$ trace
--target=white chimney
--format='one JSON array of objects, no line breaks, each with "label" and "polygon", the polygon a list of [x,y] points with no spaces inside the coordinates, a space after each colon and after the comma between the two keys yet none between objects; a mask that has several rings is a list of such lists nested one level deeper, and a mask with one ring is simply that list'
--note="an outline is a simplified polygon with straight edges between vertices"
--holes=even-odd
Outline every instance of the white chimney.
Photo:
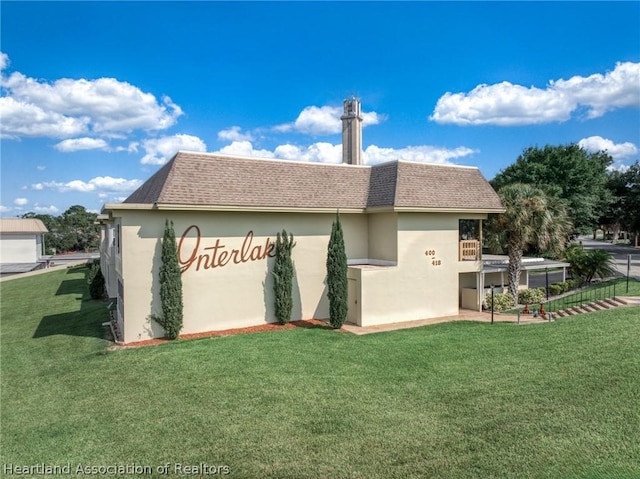
[{"label": "white chimney", "polygon": [[362,118],[360,115],[360,102],[353,96],[349,99],[344,100],[344,113],[341,118],[342,122],[342,140],[343,164],[361,165],[362,135]]}]

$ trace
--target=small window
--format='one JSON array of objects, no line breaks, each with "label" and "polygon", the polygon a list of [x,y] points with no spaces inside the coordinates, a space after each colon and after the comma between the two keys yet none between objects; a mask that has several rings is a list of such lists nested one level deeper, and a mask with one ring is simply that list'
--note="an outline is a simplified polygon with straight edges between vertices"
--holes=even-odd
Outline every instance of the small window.
[{"label": "small window", "polygon": [[466,240],[479,239],[480,229],[480,220],[461,219],[459,222],[459,240]]},{"label": "small window", "polygon": [[116,254],[120,255],[121,251],[121,228],[120,224],[117,224],[116,227],[115,246],[116,244]]}]

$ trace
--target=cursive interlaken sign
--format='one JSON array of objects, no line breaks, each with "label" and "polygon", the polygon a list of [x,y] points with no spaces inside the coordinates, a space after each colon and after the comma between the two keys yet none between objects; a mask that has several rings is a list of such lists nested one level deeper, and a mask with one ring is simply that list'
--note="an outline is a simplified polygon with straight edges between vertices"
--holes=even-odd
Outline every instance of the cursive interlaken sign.
[{"label": "cursive interlaken sign", "polygon": [[[201,233],[200,228],[196,225],[191,225],[183,233],[178,244],[178,257],[183,273],[193,267],[197,271],[204,269],[221,268],[232,262],[236,264],[262,260],[266,258],[275,256],[275,244],[268,237],[263,244],[253,245],[254,236],[253,231],[249,231],[246,235],[240,248],[228,248],[219,238],[215,240],[214,246],[201,247]],[[195,243],[192,247],[186,247],[184,243],[186,238],[193,229],[195,232],[195,238],[191,237],[188,239],[195,239]]]}]

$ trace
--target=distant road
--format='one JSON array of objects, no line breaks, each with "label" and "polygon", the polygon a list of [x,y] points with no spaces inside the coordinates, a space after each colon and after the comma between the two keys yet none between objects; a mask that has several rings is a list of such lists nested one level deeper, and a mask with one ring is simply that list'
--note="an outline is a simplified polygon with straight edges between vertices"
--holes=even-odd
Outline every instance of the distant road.
[{"label": "distant road", "polygon": [[94,253],[76,253],[70,254],[54,255],[50,258],[50,262],[55,265],[62,265],[74,263],[96,259],[100,259],[100,252]]},{"label": "distant road", "polygon": [[626,277],[627,273],[628,256],[632,254],[631,261],[630,276],[640,281],[640,249],[636,249],[632,247],[612,244],[611,243],[599,240],[594,240],[587,237],[581,237],[580,240],[585,249],[603,249],[610,253],[614,258],[616,268],[619,274]]},{"label": "distant road", "polygon": [[[630,276],[640,281],[640,249],[635,249],[631,247],[611,244],[611,243],[599,240],[594,240],[587,237],[581,237],[580,240],[585,249],[603,249],[610,253],[614,258],[616,269],[619,275],[626,277],[627,273],[628,254],[632,255],[631,261]],[[532,288],[545,287],[546,283],[545,272],[530,272],[529,286]],[[562,281],[562,272],[553,271],[549,273],[549,284]]]}]

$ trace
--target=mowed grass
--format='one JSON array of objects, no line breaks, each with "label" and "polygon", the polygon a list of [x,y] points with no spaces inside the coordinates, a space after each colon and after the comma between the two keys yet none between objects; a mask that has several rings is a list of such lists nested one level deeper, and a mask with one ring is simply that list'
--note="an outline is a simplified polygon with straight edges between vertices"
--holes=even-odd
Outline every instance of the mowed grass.
[{"label": "mowed grass", "polygon": [[538,325],[451,323],[361,337],[319,328],[305,328],[177,342],[151,347],[111,351],[102,336],[101,323],[107,320],[106,304],[89,300],[82,268],[1,283],[0,357],[1,379],[1,464],[92,466],[135,464],[153,467],[153,477],[166,477],[154,471],[161,465],[228,465],[231,478],[508,478],[640,478],[640,308],[624,308]]}]

